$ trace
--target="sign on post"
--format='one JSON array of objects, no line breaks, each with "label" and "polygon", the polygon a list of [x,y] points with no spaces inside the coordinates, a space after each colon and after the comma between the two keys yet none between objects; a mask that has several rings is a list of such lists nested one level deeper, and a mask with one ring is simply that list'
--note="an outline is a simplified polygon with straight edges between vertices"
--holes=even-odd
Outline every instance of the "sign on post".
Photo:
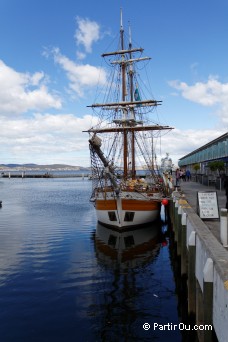
[{"label": "sign on post", "polygon": [[217,196],[217,192],[215,191],[200,191],[198,192],[197,193],[197,207],[198,215],[199,215],[201,219],[219,219],[219,213]]}]

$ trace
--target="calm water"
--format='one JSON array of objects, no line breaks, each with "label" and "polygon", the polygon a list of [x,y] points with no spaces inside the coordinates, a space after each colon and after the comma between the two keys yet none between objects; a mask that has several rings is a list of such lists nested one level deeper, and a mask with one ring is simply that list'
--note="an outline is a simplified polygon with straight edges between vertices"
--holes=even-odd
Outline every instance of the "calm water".
[{"label": "calm water", "polygon": [[[91,186],[91,182],[80,178],[54,179],[0,179],[0,199],[4,203],[0,211],[0,342],[68,341],[183,341],[179,330],[153,330],[153,324],[179,324],[177,308],[178,304],[170,258],[169,239],[160,234],[156,237],[151,228],[120,235],[97,224],[94,208],[89,201]],[[150,330],[144,330],[142,325],[147,322],[151,325]],[[161,229],[165,232],[167,227],[163,225]]]}]

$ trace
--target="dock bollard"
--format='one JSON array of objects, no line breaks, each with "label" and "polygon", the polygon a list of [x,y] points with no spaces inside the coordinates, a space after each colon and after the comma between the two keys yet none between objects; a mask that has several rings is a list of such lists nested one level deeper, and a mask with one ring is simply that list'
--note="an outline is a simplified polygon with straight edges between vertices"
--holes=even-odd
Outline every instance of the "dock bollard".
[{"label": "dock bollard", "polygon": [[220,211],[220,238],[222,243],[224,247],[228,247],[228,224],[227,213],[227,209],[223,208],[221,208]]}]

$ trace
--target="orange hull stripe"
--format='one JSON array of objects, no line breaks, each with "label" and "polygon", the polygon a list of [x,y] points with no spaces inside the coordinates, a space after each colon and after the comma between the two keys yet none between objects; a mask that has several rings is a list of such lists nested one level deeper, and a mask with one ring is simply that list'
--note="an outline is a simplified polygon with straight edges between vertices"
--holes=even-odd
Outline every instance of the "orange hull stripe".
[{"label": "orange hull stripe", "polygon": [[114,200],[97,200],[96,203],[96,209],[99,210],[117,210],[116,201]]},{"label": "orange hull stripe", "polygon": [[127,200],[123,199],[122,202],[122,208],[123,210],[136,211],[143,211],[158,210],[160,205],[160,203],[159,202],[151,201],[132,200]]},{"label": "orange hull stripe", "polygon": [[[153,201],[149,201],[133,200],[123,199],[122,202],[122,208],[123,210],[134,211],[146,211],[159,210],[160,204],[159,202]],[[116,200],[97,200],[96,203],[96,209],[99,210],[117,210]]]}]

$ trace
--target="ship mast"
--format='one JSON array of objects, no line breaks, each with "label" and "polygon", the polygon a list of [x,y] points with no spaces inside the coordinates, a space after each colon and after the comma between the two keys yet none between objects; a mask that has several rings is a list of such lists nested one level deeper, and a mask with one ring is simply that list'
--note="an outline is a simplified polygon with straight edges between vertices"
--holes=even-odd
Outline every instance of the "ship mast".
[{"label": "ship mast", "polygon": [[[135,134],[134,130],[132,130],[131,135],[131,152],[132,162],[131,160],[132,166],[132,179],[135,179],[136,172],[135,167]],[[133,72],[132,62],[131,62],[129,68],[130,87],[130,101],[132,102],[134,101],[133,94],[133,89],[134,91],[133,84],[133,78],[134,70]],[[129,27],[129,48],[130,52],[129,54],[130,60],[132,60],[132,54],[131,50],[132,48],[131,31],[130,24]],[[131,108],[131,119],[134,123],[135,120],[135,117],[134,110],[135,109]]]},{"label": "ship mast", "polygon": [[[127,177],[128,171],[128,145],[127,134],[127,130],[124,130],[123,135],[123,147],[124,175],[124,179],[128,178]],[[126,64],[124,63],[121,64],[122,78],[122,101],[125,102],[126,90]],[[124,50],[124,32],[122,18],[122,10],[121,8],[120,17],[120,33],[121,45],[121,49]],[[122,118],[123,120],[123,125],[126,126],[126,121],[124,122],[127,118],[127,110],[123,108],[122,113],[123,117]],[[124,54],[122,54],[122,59],[124,62]]]},{"label": "ship mast", "polygon": [[[123,22],[122,17],[122,8],[120,14],[120,45],[118,50],[102,54],[102,57],[118,56],[117,60],[110,61],[110,64],[118,67],[119,68],[121,80],[119,97],[116,102],[95,103],[88,106],[94,109],[100,108],[106,112],[114,113],[118,113],[118,115],[113,117],[112,126],[99,126],[90,128],[87,132],[92,133],[94,138],[97,133],[120,133],[122,138],[122,145],[120,151],[122,156],[123,177],[126,181],[129,175],[132,179],[136,179],[136,153],[135,148],[137,133],[138,132],[169,130],[174,128],[156,124],[144,125],[136,116],[138,108],[143,114],[144,108],[148,111],[148,107],[155,107],[161,104],[162,101],[159,101],[151,99],[141,99],[138,93],[138,85],[134,83],[135,74],[134,65],[135,63],[152,59],[148,57],[139,57],[135,56],[135,52],[143,52],[143,48],[132,48],[132,40],[130,26],[129,27],[129,43],[127,47],[125,47]],[[107,166],[98,149],[90,138],[90,144],[97,155],[104,165],[106,167]],[[152,147],[152,165],[153,163],[154,155],[153,146]],[[129,92],[127,95],[127,86]],[[145,159],[147,166],[149,164]],[[122,117],[118,117],[120,113]]]}]

